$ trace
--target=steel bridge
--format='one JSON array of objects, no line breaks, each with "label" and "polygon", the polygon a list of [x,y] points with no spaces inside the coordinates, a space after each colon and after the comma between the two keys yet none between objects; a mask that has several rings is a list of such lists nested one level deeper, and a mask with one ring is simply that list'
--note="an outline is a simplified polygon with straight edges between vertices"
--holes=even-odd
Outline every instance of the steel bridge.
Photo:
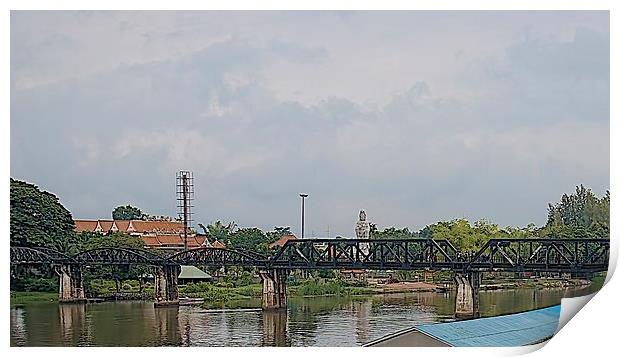
[{"label": "steel bridge", "polygon": [[457,290],[455,315],[468,317],[476,316],[479,310],[478,293],[483,272],[550,272],[584,274],[606,271],[608,267],[610,241],[606,239],[515,239],[489,239],[477,252],[460,252],[448,240],[434,239],[309,239],[289,240],[274,254],[270,256],[236,249],[203,247],[162,256],[145,249],[105,248],[89,250],[70,255],[46,248],[36,247],[11,247],[10,260],[12,266],[21,265],[29,266],[52,265],[60,276],[59,300],[63,302],[85,300],[82,273],[83,267],[101,265],[122,266],[141,265],[152,266],[154,270],[156,304],[178,304],[177,278],[182,264],[210,267],[242,266],[258,268],[263,285],[263,309],[286,307],[286,278],[291,270],[298,269],[440,270],[453,271]]},{"label": "steel bridge", "polygon": [[71,256],[51,249],[38,247],[11,247],[11,265],[67,264],[72,265],[147,265],[151,266],[190,265],[218,267],[231,266],[256,267],[266,269],[359,269],[382,270],[449,270],[461,272],[489,272],[493,271],[510,272],[570,272],[577,273],[607,271],[609,255],[609,239],[491,239],[475,253],[462,253],[447,240],[429,239],[302,239],[289,241],[271,256],[236,249],[203,247],[163,256],[144,249],[114,248],[103,248],[84,251]]}]

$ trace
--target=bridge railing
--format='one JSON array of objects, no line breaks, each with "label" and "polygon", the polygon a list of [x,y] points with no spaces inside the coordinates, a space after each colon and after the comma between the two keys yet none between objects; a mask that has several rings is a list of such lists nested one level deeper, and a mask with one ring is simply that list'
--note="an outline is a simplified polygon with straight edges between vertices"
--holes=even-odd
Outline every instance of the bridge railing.
[{"label": "bridge railing", "polygon": [[496,271],[528,271],[567,272],[586,271],[591,272],[607,270],[609,259],[609,240],[605,239],[491,239],[476,253],[472,257],[467,259],[469,263],[465,266],[465,270]]},{"label": "bridge railing", "polygon": [[451,243],[445,240],[419,239],[301,239],[287,241],[283,247],[269,260],[269,265],[273,267],[286,268],[325,269],[334,268],[339,269],[346,268],[353,269],[357,268],[366,269],[412,269],[421,268],[452,269],[463,265],[458,260],[458,252]]},{"label": "bridge railing", "polygon": [[258,253],[225,248],[202,247],[177,253],[167,257],[169,262],[181,265],[188,265],[211,266],[219,267],[224,266],[244,266],[267,267],[268,257]]},{"label": "bridge railing", "polygon": [[264,268],[305,269],[353,269],[406,270],[421,269],[462,271],[565,272],[589,272],[606,271],[609,263],[609,239],[551,239],[545,238],[523,239],[504,238],[488,240],[481,249],[474,253],[460,253],[448,240],[428,239],[307,239],[290,240],[271,257],[256,253],[226,248],[199,248],[181,252],[165,257],[160,256],[143,249],[113,248],[104,248],[85,251],[71,256],[47,248],[11,247],[11,264],[33,264],[128,265],[133,264],[159,266],[173,265],[222,266],[242,266]]}]

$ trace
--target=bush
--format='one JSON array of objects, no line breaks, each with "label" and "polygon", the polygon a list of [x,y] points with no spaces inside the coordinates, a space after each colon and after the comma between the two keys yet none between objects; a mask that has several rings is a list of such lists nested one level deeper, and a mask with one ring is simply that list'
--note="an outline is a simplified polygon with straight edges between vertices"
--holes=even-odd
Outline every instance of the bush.
[{"label": "bush", "polygon": [[17,291],[38,292],[58,292],[58,282],[56,279],[48,278],[35,278],[27,277],[22,279],[16,280],[12,282],[11,290]]},{"label": "bush", "polygon": [[233,283],[222,280],[217,282],[214,285],[217,287],[221,287],[230,288],[234,287],[234,285]]},{"label": "bush", "polygon": [[204,282],[200,282],[198,283],[190,283],[180,289],[185,293],[198,293],[209,292],[209,291],[213,290],[213,286],[211,284]]}]

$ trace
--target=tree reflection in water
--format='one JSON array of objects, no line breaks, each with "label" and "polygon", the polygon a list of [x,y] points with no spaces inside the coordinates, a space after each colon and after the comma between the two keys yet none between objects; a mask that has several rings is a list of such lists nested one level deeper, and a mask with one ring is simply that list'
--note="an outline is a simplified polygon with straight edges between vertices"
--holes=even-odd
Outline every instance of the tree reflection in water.
[{"label": "tree reflection in water", "polygon": [[[292,297],[288,299],[288,308],[284,311],[260,311],[260,300],[256,301],[256,308],[206,310],[196,306],[167,307],[155,308],[152,302],[110,302],[94,304],[69,304],[45,303],[21,307],[11,307],[10,346],[358,346],[377,338],[420,323],[445,321],[453,319],[454,305],[453,293],[420,292],[416,293],[367,296],[329,296],[308,298]],[[524,289],[485,291],[481,292],[481,315],[488,316],[519,312],[558,304],[563,297],[584,295],[597,291],[599,286],[577,289]]]}]

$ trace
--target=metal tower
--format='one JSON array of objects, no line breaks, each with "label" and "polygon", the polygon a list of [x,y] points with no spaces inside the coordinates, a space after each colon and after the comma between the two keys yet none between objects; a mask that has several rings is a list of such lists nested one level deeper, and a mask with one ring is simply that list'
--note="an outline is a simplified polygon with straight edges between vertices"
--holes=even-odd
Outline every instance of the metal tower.
[{"label": "metal tower", "polygon": [[178,214],[183,223],[183,233],[184,249],[188,250],[187,239],[188,231],[192,226],[192,209],[193,207],[192,202],[194,198],[194,191],[193,174],[189,171],[178,171],[176,178],[176,190]]}]

